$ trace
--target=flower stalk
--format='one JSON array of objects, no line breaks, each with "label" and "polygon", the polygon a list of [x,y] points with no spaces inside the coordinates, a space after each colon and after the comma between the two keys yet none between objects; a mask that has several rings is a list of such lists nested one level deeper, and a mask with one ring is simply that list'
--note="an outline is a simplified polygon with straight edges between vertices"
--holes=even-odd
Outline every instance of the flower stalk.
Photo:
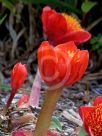
[{"label": "flower stalk", "polygon": [[56,105],[57,102],[62,92],[62,88],[54,90],[50,90],[46,91],[45,98],[43,105],[38,118],[34,134],[34,136],[46,136],[47,134],[48,128],[49,128],[52,117],[52,114]]},{"label": "flower stalk", "polygon": [[7,106],[6,104],[5,107],[3,109],[3,113],[6,114],[8,109],[10,106],[15,94],[13,93],[11,93],[7,102]]},{"label": "flower stalk", "polygon": [[25,80],[27,76],[27,72],[26,65],[25,64],[17,63],[16,63],[12,70],[11,75],[11,89],[10,96],[7,102],[7,104],[3,109],[3,113],[6,114],[9,107],[13,99],[15,94],[16,94],[17,91],[21,86]]}]

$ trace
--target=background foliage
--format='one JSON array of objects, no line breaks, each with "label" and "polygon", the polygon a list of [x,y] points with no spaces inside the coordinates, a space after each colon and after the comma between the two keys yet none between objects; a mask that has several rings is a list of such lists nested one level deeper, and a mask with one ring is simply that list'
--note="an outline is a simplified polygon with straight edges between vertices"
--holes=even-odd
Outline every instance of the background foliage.
[{"label": "background foliage", "polygon": [[101,14],[102,16],[102,1],[100,0],[90,0],[92,1],[86,0],[36,0],[0,0],[0,30],[1,34],[0,39],[0,49],[2,53],[2,56],[6,62],[5,61],[5,65],[2,61],[3,65],[1,69],[2,72],[5,68],[11,68],[15,62],[16,62],[20,60],[26,61],[29,65],[29,70],[33,72],[31,68],[32,67],[34,67],[34,61],[36,64],[36,51],[40,43],[43,39],[43,33],[42,29],[41,16],[42,10],[45,5],[48,5],[60,12],[65,12],[74,16],[78,18],[82,25],[86,29],[92,33],[92,37],[91,41],[84,44],[85,45],[80,47],[83,48],[87,48],[91,53],[91,57],[95,53],[97,59],[97,54],[100,55],[102,48],[102,19]]}]

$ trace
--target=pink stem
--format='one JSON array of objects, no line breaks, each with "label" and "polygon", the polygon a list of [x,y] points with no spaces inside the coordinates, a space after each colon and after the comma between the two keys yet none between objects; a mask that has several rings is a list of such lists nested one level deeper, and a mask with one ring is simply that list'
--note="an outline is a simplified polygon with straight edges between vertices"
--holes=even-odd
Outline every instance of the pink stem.
[{"label": "pink stem", "polygon": [[38,69],[33,83],[32,89],[30,95],[29,101],[28,102],[28,106],[37,107],[39,106],[39,100],[41,88],[41,79],[40,74]]}]

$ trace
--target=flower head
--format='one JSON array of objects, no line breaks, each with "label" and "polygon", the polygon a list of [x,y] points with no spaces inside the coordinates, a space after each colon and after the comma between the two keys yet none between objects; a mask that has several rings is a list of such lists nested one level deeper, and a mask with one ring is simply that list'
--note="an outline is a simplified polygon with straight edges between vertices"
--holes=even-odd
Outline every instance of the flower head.
[{"label": "flower head", "polygon": [[81,116],[84,123],[84,125],[86,129],[86,130],[90,136],[101,136],[102,134],[102,96],[98,96],[100,97],[97,97],[95,103],[94,101],[93,106],[82,106],[79,108],[79,112]]},{"label": "flower head", "polygon": [[27,72],[26,65],[24,64],[19,63],[15,64],[15,65],[12,71],[11,78],[11,87],[13,91],[15,91],[19,88],[20,88],[27,76]]},{"label": "flower head", "polygon": [[48,41],[43,41],[41,45],[38,50],[38,63],[40,72],[43,79],[48,85],[53,85],[58,87],[67,86],[71,85],[80,79],[84,73],[87,67],[88,63],[89,55],[87,50],[82,50],[82,51],[78,49],[77,48],[74,43],[75,42],[69,42],[62,44],[60,44],[55,47],[51,46]]},{"label": "flower head", "polygon": [[83,29],[80,24],[75,18],[64,13],[59,13],[52,9],[48,6],[47,6],[43,8],[42,17],[43,29],[44,33],[47,37],[48,39],[51,43],[51,44],[55,45],[64,43],[69,41],[73,41],[77,44],[79,44],[85,42],[91,38],[91,34]]}]

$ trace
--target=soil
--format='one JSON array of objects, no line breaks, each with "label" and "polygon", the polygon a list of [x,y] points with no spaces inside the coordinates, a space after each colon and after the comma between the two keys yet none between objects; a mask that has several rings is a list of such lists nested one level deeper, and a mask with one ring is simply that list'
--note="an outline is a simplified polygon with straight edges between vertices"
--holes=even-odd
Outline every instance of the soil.
[{"label": "soil", "polygon": [[[78,132],[79,133],[81,126],[80,122],[77,122],[70,119],[65,116],[64,117],[64,113],[67,113],[73,116],[73,112],[69,112],[70,110],[76,112],[74,113],[78,114],[78,107],[82,105],[86,105],[90,104],[94,101],[95,97],[102,94],[102,86],[101,82],[102,78],[102,71],[97,72],[99,73],[85,73],[84,77],[78,82],[72,86],[64,89],[62,94],[57,104],[54,112],[53,115],[54,116],[58,118],[60,122],[62,127],[62,131],[57,130],[59,129],[55,129],[60,135],[61,136],[77,136]],[[31,88],[31,83],[32,85],[31,79],[33,79],[33,76],[28,78],[26,82],[20,90],[15,96],[11,106],[7,115],[7,116],[2,115],[2,109],[6,102],[8,98],[10,92],[8,91],[10,90],[9,86],[5,84],[5,88],[3,90],[3,86],[1,86],[0,93],[0,108],[1,112],[0,117],[0,122],[2,122],[0,126],[0,136],[10,136],[12,131],[17,130],[15,129],[25,128],[29,129],[29,128],[33,130],[35,128],[36,120],[37,118],[43,102],[46,86],[43,82],[42,84],[42,88],[41,92],[40,103],[38,108],[31,108],[33,107],[27,108],[23,108],[19,109],[17,106],[17,102],[22,95],[23,94],[27,93],[29,96]],[[10,82],[10,78],[6,78],[5,83],[9,84],[8,83]],[[30,122],[27,120],[28,118],[33,119],[33,123],[31,120]],[[79,116],[75,117],[74,115],[74,118],[81,120]],[[23,120],[20,122],[21,118]],[[25,119],[26,117],[26,121],[24,121]],[[13,125],[13,126],[11,125],[12,123]],[[20,117],[20,121],[19,119]]]}]

